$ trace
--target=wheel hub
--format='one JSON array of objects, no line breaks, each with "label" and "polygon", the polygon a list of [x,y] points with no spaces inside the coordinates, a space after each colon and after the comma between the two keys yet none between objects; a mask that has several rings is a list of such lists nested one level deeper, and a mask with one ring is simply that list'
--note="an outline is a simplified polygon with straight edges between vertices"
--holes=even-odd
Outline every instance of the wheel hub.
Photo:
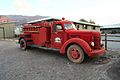
[{"label": "wheel hub", "polygon": [[25,46],[25,44],[22,40],[21,42],[21,47],[24,48]]},{"label": "wheel hub", "polygon": [[71,54],[72,58],[77,59],[80,57],[79,51],[75,48],[74,47],[71,51]]}]

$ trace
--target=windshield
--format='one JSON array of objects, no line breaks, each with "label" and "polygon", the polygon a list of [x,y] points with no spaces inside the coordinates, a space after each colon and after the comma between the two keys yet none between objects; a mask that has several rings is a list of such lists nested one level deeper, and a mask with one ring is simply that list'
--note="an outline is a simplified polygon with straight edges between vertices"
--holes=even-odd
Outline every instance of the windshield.
[{"label": "windshield", "polygon": [[70,29],[76,29],[75,25],[73,24],[64,24],[64,26],[65,30]]}]

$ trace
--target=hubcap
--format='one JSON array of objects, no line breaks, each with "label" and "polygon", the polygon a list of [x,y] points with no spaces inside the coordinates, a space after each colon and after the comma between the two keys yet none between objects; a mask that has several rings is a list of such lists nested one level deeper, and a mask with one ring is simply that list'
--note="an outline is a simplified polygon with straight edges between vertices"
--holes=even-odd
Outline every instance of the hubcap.
[{"label": "hubcap", "polygon": [[22,40],[21,42],[21,48],[24,48],[25,46],[25,44]]},{"label": "hubcap", "polygon": [[74,59],[78,59],[80,56],[78,49],[74,48],[73,47],[70,51],[72,59],[73,58]]}]

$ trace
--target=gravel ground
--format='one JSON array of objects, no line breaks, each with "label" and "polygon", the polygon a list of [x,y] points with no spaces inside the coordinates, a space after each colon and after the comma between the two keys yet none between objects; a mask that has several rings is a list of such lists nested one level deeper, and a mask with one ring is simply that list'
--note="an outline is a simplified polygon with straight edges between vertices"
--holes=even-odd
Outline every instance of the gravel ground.
[{"label": "gravel ground", "polygon": [[0,43],[0,80],[120,80],[120,63],[119,56],[120,58],[120,53],[115,51],[107,51],[107,55],[104,56],[107,57],[111,58],[111,61],[105,64],[96,64],[95,62],[101,58],[89,59],[88,61],[81,64],[76,64],[69,61],[66,56],[62,55],[59,54],[59,52],[50,50],[46,50],[34,48],[24,51],[23,52],[20,48],[19,50],[19,45],[13,40],[1,40]]}]

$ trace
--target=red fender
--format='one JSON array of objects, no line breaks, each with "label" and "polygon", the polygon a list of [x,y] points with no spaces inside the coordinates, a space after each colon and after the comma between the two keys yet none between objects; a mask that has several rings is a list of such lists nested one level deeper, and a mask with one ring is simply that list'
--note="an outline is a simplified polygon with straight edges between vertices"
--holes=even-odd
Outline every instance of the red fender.
[{"label": "red fender", "polygon": [[85,52],[86,53],[88,54],[91,50],[92,52],[92,50],[88,43],[85,41],[79,38],[74,38],[70,39],[64,43],[60,50],[60,53],[63,54],[66,52],[66,49],[69,44],[74,44],[72,43],[80,45]]}]

